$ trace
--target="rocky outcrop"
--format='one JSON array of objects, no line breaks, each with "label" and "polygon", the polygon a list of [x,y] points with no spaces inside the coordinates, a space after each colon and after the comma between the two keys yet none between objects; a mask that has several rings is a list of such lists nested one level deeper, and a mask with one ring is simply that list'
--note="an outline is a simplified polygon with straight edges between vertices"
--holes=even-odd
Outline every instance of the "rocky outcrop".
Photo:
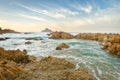
[{"label": "rocky outcrop", "polygon": [[[5,50],[2,48],[0,48],[0,80],[92,80],[91,74],[90,76],[87,71],[82,69],[81,71],[81,69],[75,70],[76,64],[72,62],[70,62],[64,59],[60,58],[51,57],[51,56],[43,58],[39,61],[36,61],[36,58],[33,56],[29,56],[26,54],[28,52],[26,50],[22,51],[18,50]],[[25,55],[26,55],[28,56],[26,57]]]},{"label": "rocky outcrop", "polygon": [[60,44],[60,45],[56,47],[56,50],[62,50],[64,48],[69,48],[69,46],[67,44],[63,43]]},{"label": "rocky outcrop", "polygon": [[50,38],[55,39],[72,39],[73,37],[74,36],[69,33],[63,32],[54,32],[48,35],[50,35]]},{"label": "rocky outcrop", "polygon": [[40,32],[53,32],[51,29],[47,28],[45,28],[45,29]]},{"label": "rocky outcrop", "polygon": [[27,56],[27,51],[26,50],[20,51],[19,49],[17,50],[3,50],[5,49],[0,47],[0,59],[4,59],[16,62],[17,63],[25,63],[29,62],[28,55]]},{"label": "rocky outcrop", "polygon": [[18,65],[18,64],[15,63],[15,62],[3,59],[2,61],[0,58],[0,80],[14,80],[21,75],[22,72],[23,74],[23,70],[20,69]]},{"label": "rocky outcrop", "polygon": [[104,43],[103,47],[104,46],[102,49],[107,49],[110,53],[120,56],[120,34],[110,34],[112,33],[108,34],[96,33],[82,33],[78,34],[74,37],[78,39],[92,40],[93,40]]},{"label": "rocky outcrop", "polygon": [[14,30],[8,29],[1,29],[0,27],[0,34],[11,33],[20,33],[15,31]]},{"label": "rocky outcrop", "polygon": [[[23,75],[24,76],[22,76],[16,79],[19,80],[92,80],[91,74],[90,76],[87,71],[86,73],[85,70],[79,70],[81,69],[75,70],[74,71],[75,67],[75,64],[64,59],[52,57],[50,56],[48,57],[42,58],[39,62],[35,63],[34,62],[34,66],[31,64],[27,64],[25,67],[28,71],[28,73]],[[29,71],[28,69],[30,69],[30,73]],[[77,78],[76,76],[77,74]],[[32,68],[31,66],[32,65]]]},{"label": "rocky outcrop", "polygon": [[108,42],[105,42],[104,45],[103,49],[107,49],[110,53],[120,56],[120,37],[116,37],[114,38],[110,38],[112,39]]}]

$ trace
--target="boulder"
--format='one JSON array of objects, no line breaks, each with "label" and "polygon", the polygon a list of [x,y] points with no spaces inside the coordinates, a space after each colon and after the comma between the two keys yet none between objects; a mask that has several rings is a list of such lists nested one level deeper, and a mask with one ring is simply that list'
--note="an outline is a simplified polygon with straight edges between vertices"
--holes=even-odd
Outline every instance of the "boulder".
[{"label": "boulder", "polygon": [[72,39],[73,37],[74,36],[69,33],[63,32],[54,32],[48,35],[50,35],[50,38],[55,39]]},{"label": "boulder", "polygon": [[56,50],[62,50],[62,48],[58,46],[57,45]]},{"label": "boulder", "polygon": [[67,44],[63,43],[60,44],[60,45],[56,47],[56,50],[62,50],[64,48],[69,48],[69,46]]}]

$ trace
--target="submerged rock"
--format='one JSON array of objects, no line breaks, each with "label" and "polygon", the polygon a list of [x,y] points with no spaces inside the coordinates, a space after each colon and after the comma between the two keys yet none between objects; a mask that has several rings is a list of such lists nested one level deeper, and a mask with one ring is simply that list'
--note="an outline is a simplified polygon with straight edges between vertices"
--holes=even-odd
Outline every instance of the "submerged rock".
[{"label": "submerged rock", "polygon": [[26,38],[26,40],[44,40],[41,38]]},{"label": "submerged rock", "polygon": [[7,37],[3,38],[0,38],[0,41],[4,41],[8,39],[11,39]]},{"label": "submerged rock", "polygon": [[55,39],[72,39],[73,37],[74,36],[69,33],[63,32],[54,32],[48,35],[50,35],[50,38]]},{"label": "submerged rock", "polygon": [[31,44],[33,42],[28,41],[26,42],[24,43],[26,44]]}]

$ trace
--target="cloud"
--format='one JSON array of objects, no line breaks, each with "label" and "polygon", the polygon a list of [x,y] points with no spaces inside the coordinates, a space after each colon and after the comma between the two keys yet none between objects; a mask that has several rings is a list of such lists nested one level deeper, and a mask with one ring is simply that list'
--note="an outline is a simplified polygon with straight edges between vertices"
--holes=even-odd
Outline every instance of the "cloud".
[{"label": "cloud", "polygon": [[64,13],[68,15],[73,15],[74,16],[80,14],[76,11],[72,11],[64,8],[61,8],[60,11],[62,13]]},{"label": "cloud", "polygon": [[47,21],[43,18],[41,18],[37,16],[33,16],[32,14],[32,16],[23,14],[21,13],[16,13],[19,15],[23,17],[35,20],[40,21]]},{"label": "cloud", "polygon": [[45,10],[41,9],[35,8],[27,6],[22,4],[17,4],[20,6],[30,11],[36,12],[37,13],[42,14],[46,16],[47,16],[58,19],[63,19],[61,18],[65,19],[68,15],[70,16],[72,16],[70,15],[75,16],[79,14],[77,11],[72,11],[68,9],[64,8],[55,8],[54,11],[52,9],[51,11],[46,9],[47,10],[43,9]]},{"label": "cloud", "polygon": [[53,15],[53,17],[58,18],[65,18],[67,17],[61,14],[57,13],[58,14]]},{"label": "cloud", "polygon": [[81,6],[81,10],[87,13],[91,13],[92,9],[92,6],[88,5],[90,6],[82,7]]}]

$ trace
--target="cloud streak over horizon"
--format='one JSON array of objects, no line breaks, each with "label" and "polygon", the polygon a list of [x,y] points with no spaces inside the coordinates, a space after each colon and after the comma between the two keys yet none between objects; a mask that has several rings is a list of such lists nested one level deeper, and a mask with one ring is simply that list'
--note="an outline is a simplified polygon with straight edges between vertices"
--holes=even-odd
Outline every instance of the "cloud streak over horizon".
[{"label": "cloud streak over horizon", "polygon": [[[18,31],[39,31],[47,27],[48,28],[50,28],[54,30],[60,30],[72,32],[115,32],[120,33],[120,14],[119,16],[120,10],[120,1],[118,0],[95,0],[53,0],[52,1],[48,0],[28,0],[30,1],[24,0],[5,0],[0,2],[0,26],[4,28],[9,28],[14,29]],[[25,28],[23,30],[19,30],[21,26]],[[37,28],[35,29],[27,29],[28,27],[33,28]],[[25,25],[20,25],[20,23],[24,24]],[[31,24],[32,22],[32,26]]]}]

